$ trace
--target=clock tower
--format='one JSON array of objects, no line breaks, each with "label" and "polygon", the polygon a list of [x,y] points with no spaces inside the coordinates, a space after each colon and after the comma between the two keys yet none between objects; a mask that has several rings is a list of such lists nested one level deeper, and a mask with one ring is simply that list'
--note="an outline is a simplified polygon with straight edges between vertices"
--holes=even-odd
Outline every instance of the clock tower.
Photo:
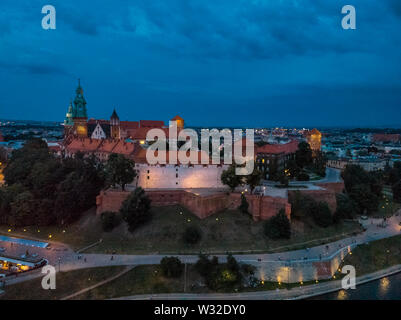
[{"label": "clock tower", "polygon": [[83,90],[80,84],[80,80],[78,80],[78,86],[76,90],[76,96],[74,100],[74,105],[72,114],[74,129],[74,134],[75,134],[79,137],[87,137],[88,135],[87,124],[87,118],[86,101],[83,95]]}]

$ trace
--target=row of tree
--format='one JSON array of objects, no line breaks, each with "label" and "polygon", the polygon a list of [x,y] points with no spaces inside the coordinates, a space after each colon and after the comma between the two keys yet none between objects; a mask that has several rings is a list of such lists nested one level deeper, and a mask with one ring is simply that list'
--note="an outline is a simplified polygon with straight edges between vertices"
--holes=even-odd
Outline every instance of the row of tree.
[{"label": "row of tree", "polygon": [[223,184],[228,186],[232,193],[239,185],[249,185],[252,194],[255,187],[259,185],[262,178],[262,173],[255,167],[251,174],[245,176],[241,176],[236,174],[236,165],[231,165],[228,169],[223,171],[221,175],[221,180]]},{"label": "row of tree", "polygon": [[94,155],[86,157],[78,152],[74,157],[62,158],[56,156],[50,151],[45,142],[39,139],[33,139],[26,142],[22,148],[13,152],[3,172],[6,184],[0,188],[0,223],[7,224],[14,226],[45,225],[57,224],[62,225],[68,224],[78,219],[84,211],[96,205],[96,197],[103,187],[117,184],[123,187],[135,177],[135,163],[121,155],[112,154],[106,164],[99,161]]}]

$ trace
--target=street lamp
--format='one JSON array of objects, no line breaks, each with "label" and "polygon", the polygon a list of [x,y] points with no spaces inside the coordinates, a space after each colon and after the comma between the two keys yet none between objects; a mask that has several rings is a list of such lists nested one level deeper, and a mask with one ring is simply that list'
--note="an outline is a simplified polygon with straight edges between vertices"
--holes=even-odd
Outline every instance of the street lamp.
[{"label": "street lamp", "polygon": [[59,268],[59,273],[61,270],[61,257],[58,258]]}]

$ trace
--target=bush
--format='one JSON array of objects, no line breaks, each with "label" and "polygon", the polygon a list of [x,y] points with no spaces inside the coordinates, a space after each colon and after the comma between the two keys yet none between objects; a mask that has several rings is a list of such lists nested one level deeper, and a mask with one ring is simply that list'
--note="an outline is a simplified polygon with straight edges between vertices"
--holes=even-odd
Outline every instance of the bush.
[{"label": "bush", "polygon": [[101,214],[102,229],[106,232],[110,232],[116,227],[120,224],[120,219],[118,215],[118,213],[110,211],[106,211]]},{"label": "bush", "polygon": [[197,243],[201,240],[202,236],[202,232],[201,232],[200,228],[199,228],[195,226],[190,226],[184,231],[183,238],[184,242],[192,245]]},{"label": "bush", "polygon": [[198,260],[195,265],[195,269],[201,276],[205,277],[212,272],[212,271],[218,264],[218,258],[214,256],[211,260],[209,259],[207,255],[201,254],[200,254]]},{"label": "bush", "polygon": [[180,260],[176,257],[165,257],[161,260],[160,264],[163,275],[169,278],[176,278],[180,277],[183,271],[183,265]]},{"label": "bush", "polygon": [[249,203],[248,203],[246,198],[244,194],[241,194],[241,202],[239,207],[238,208],[242,213],[249,214],[248,210],[249,206]]},{"label": "bush", "polygon": [[336,195],[337,205],[336,211],[334,214],[333,219],[336,223],[343,219],[352,219],[355,213],[356,209],[356,205],[352,199],[346,194],[338,194]]},{"label": "bush", "polygon": [[324,227],[324,228],[329,226],[333,223],[333,219],[331,211],[326,202],[318,202],[320,203],[315,203],[315,205],[311,207],[311,212],[313,219],[317,226]]},{"label": "bush", "polygon": [[273,217],[266,221],[265,225],[264,226],[264,232],[266,236],[272,239],[289,239],[291,236],[291,227],[290,222],[285,213],[284,209],[281,209],[276,216]]},{"label": "bush", "polygon": [[290,186],[289,185],[289,179],[284,175],[283,174],[280,178],[280,184],[286,187]]},{"label": "bush", "polygon": [[[199,274],[203,277],[208,288],[215,291],[231,291],[235,288],[240,288],[242,284],[243,275],[242,274],[242,269],[236,260],[232,255],[228,255],[227,259],[227,263],[223,264],[219,264],[217,257],[213,257],[210,261],[207,255],[200,255],[198,261],[195,265],[195,268]],[[249,268],[244,271],[253,272]]]},{"label": "bush", "polygon": [[133,232],[136,228],[145,223],[151,218],[150,213],[150,205],[151,201],[145,193],[145,192],[142,188],[138,187],[132,192],[122,204],[120,212],[124,220],[127,222],[130,232]]},{"label": "bush", "polygon": [[398,202],[401,202],[401,180],[397,183],[396,183],[392,186],[393,196],[394,200]]},{"label": "bush", "polygon": [[309,175],[305,172],[300,172],[297,176],[297,180],[300,181],[309,181],[310,179]]}]

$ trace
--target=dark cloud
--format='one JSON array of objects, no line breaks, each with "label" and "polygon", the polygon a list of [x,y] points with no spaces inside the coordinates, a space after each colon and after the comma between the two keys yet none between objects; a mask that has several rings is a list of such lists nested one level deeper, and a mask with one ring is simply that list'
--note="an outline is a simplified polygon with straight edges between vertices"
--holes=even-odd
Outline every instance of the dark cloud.
[{"label": "dark cloud", "polygon": [[55,65],[43,64],[39,63],[27,64],[29,63],[14,64],[10,63],[0,62],[0,68],[9,72],[26,73],[30,74],[45,75],[68,75],[69,73],[59,66]]},{"label": "dark cloud", "polygon": [[[109,116],[112,106],[116,106],[127,119],[172,117],[170,112],[182,114],[190,124],[206,124],[210,121],[223,125],[266,123],[266,119],[279,118],[284,122],[296,119],[297,123],[362,121],[362,115],[370,114],[372,119],[384,122],[390,113],[399,110],[401,62],[401,0],[280,0],[99,0],[95,1],[63,0],[51,0],[57,11],[57,29],[45,31],[40,27],[42,0],[19,1],[11,0],[0,0],[0,80],[3,84],[0,89],[0,95],[9,106],[0,110],[3,117],[17,109],[23,111],[28,96],[30,105],[42,108],[42,94],[44,86],[51,104],[60,106],[43,111],[44,115],[53,119],[62,117],[69,99],[74,93],[76,78],[82,78],[88,100],[89,113],[95,117]],[[357,30],[346,31],[341,28],[341,7],[351,3],[357,8]],[[32,78],[52,78],[52,81],[36,82],[33,89]],[[350,110],[351,116],[343,120],[346,110]],[[206,115],[200,121],[199,110]],[[387,113],[380,112],[382,103]],[[383,84],[387,89],[376,89]]]}]

